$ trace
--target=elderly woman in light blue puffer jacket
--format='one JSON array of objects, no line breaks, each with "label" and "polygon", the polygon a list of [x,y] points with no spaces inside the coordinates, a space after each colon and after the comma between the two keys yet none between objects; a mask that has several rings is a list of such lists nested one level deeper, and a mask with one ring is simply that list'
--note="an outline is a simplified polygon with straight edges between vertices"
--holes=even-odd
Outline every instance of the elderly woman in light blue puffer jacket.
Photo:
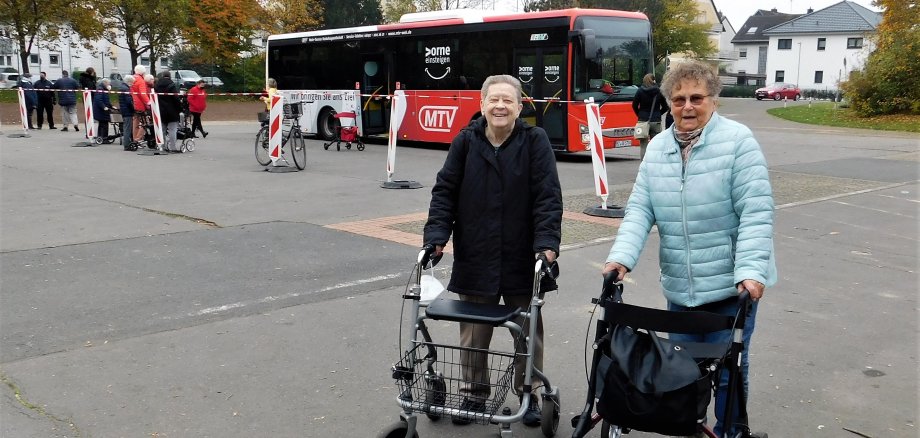
[{"label": "elderly woman in light blue puffer jacket", "polygon": [[[773,240],[774,205],[766,162],[759,145],[747,127],[717,114],[715,110],[721,83],[712,67],[702,62],[689,60],[673,66],[664,77],[661,90],[670,102],[675,124],[650,142],[627,205],[626,214],[602,273],[617,271],[621,281],[630,270],[635,268],[652,226],[657,225],[660,238],[659,254],[662,288],[671,310],[699,310],[734,315],[738,308],[737,297],[742,290],[748,290],[755,304],[744,330],[743,376],[746,389],[750,337],[754,329],[757,302],[763,295],[764,289],[776,282]],[[721,437],[727,376],[724,376],[716,394],[716,434]],[[705,337],[692,337],[686,341],[730,343],[730,331],[725,331]]]}]

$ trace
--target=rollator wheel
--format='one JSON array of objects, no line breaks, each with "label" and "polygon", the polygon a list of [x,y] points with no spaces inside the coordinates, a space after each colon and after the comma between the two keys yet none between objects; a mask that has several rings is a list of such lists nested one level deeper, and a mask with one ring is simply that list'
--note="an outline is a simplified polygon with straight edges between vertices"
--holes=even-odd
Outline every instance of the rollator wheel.
[{"label": "rollator wheel", "polygon": [[614,426],[605,420],[602,422],[601,433],[601,438],[620,438],[622,435],[622,431],[620,427]]},{"label": "rollator wheel", "polygon": [[[425,401],[425,406],[444,406],[446,399],[446,385],[443,377],[439,375],[435,376],[426,375],[425,379],[427,385]],[[432,421],[436,421],[441,418],[441,414],[434,412],[426,412],[426,416]]]},{"label": "rollator wheel", "polygon": [[365,147],[363,143],[358,143],[357,145],[357,149],[358,151],[362,151],[366,148]]},{"label": "rollator wheel", "polygon": [[[402,421],[392,424],[386,428],[377,435],[377,438],[405,438],[408,431],[408,424]],[[418,432],[416,431],[411,438],[419,438]]]},{"label": "rollator wheel", "polygon": [[93,140],[95,144],[99,144],[99,145],[103,144],[104,139],[101,137],[97,137],[99,136],[95,137],[94,136]]},{"label": "rollator wheel", "polygon": [[182,149],[186,152],[191,152],[195,150],[195,141],[192,139],[188,139],[182,142]]},{"label": "rollator wheel", "polygon": [[336,150],[339,151],[341,150],[341,145],[338,143],[336,143]]},{"label": "rollator wheel", "polygon": [[350,150],[352,145],[350,144],[352,143],[346,143],[346,149],[349,150]]},{"label": "rollator wheel", "polygon": [[553,393],[549,395],[544,395],[541,411],[541,428],[545,437],[549,438],[555,436],[560,420],[560,403],[559,388],[555,386]]},{"label": "rollator wheel", "polygon": [[330,144],[329,143],[325,143],[324,146],[324,150],[328,150],[330,146]]}]

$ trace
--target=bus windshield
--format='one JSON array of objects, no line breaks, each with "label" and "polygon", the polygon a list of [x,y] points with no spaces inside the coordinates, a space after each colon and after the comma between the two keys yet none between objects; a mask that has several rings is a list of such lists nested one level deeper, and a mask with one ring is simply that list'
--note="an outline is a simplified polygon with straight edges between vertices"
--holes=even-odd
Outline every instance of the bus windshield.
[{"label": "bus windshield", "polygon": [[579,101],[593,97],[598,102],[631,101],[641,84],[644,75],[653,72],[651,39],[649,22],[640,20],[611,17],[596,17],[586,16],[577,18],[575,22],[575,30],[592,30],[595,36],[596,56],[592,59],[579,56],[574,58],[573,91],[574,98]]}]

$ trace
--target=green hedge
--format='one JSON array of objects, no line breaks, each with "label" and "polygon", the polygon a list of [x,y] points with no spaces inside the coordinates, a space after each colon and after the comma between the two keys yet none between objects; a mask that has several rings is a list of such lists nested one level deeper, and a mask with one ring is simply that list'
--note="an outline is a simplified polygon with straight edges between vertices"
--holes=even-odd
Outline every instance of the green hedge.
[{"label": "green hedge", "polygon": [[733,85],[731,86],[724,86],[719,96],[722,97],[754,97],[755,90],[760,87],[754,86]]}]

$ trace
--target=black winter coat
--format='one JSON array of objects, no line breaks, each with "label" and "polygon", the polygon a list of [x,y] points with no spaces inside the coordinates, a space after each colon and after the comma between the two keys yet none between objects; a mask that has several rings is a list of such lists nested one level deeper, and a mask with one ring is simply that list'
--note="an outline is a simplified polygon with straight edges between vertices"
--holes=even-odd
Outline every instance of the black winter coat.
[{"label": "black winter coat", "polygon": [[424,230],[424,243],[444,245],[453,234],[454,256],[453,272],[447,289],[457,293],[482,296],[531,294],[536,253],[550,248],[558,253],[561,239],[562,196],[554,155],[545,131],[517,120],[511,136],[502,145],[497,154],[485,135],[486,119],[481,117],[462,130],[452,143],[443,167],[439,172],[433,188],[428,220]]},{"label": "black winter coat", "polygon": [[633,112],[637,115],[639,121],[661,122],[661,115],[668,112],[668,106],[665,98],[657,86],[649,87],[642,86],[637,92],[632,103]]},{"label": "black winter coat", "polygon": [[175,83],[170,78],[159,78],[155,84],[154,89],[157,94],[164,93],[175,93],[172,95],[158,95],[157,97],[159,104],[161,121],[165,124],[173,122],[178,122],[180,117],[181,107],[180,101],[177,95],[178,89]]}]

